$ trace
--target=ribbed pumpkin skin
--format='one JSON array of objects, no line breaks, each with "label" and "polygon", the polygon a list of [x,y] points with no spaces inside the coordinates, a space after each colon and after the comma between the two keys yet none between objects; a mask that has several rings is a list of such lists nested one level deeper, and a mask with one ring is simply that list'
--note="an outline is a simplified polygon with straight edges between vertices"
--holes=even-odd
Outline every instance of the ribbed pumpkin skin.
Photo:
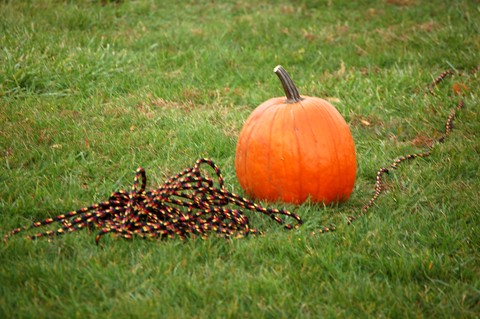
[{"label": "ribbed pumpkin skin", "polygon": [[235,168],[240,185],[249,196],[259,200],[280,201],[299,204],[309,199],[315,202],[329,203],[348,199],[353,189],[356,175],[356,159],[354,142],[349,127],[339,112],[327,101],[314,97],[302,96],[303,100],[292,103],[286,101],[285,97],[271,99],[263,103],[253,111],[245,123],[240,133],[236,150]]}]

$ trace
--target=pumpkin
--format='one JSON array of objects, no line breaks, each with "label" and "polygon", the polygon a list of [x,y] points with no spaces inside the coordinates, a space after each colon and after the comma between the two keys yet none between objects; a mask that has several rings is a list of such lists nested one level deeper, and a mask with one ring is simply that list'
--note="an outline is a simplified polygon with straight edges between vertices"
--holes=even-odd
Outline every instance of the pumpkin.
[{"label": "pumpkin", "polygon": [[352,192],[356,176],[356,156],[354,142],[348,125],[336,108],[327,101],[318,97],[301,96],[289,75],[282,66],[277,66],[274,71],[282,83],[286,97],[278,97],[270,99],[257,107],[246,120],[240,132],[236,148],[235,169],[240,185],[247,195],[258,200],[277,201],[298,204],[307,201],[328,203],[347,200]]}]

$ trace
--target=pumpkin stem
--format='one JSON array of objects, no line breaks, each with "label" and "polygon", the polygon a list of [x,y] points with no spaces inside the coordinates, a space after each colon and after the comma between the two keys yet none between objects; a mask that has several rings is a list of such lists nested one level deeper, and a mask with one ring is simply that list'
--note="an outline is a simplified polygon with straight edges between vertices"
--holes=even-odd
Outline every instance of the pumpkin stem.
[{"label": "pumpkin stem", "polygon": [[274,71],[279,78],[281,82],[285,92],[285,94],[287,98],[287,103],[295,103],[300,101],[303,100],[298,91],[298,90],[289,75],[284,68],[280,65],[279,65],[274,68]]}]

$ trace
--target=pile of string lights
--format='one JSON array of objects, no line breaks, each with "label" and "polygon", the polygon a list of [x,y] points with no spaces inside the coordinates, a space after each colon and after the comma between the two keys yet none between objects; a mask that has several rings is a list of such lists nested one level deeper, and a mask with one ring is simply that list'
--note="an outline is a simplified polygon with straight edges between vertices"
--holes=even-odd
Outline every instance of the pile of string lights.
[{"label": "pile of string lights", "polygon": [[[113,193],[107,201],[99,203],[37,222],[27,227],[17,228],[9,232],[4,238],[6,240],[11,236],[21,232],[53,224],[61,224],[55,229],[37,233],[27,236],[29,239],[48,238],[87,228],[95,228],[100,229],[95,238],[97,245],[104,234],[112,233],[127,239],[135,237],[146,238],[173,238],[177,236],[183,239],[197,236],[205,238],[212,234],[227,237],[241,237],[261,232],[251,227],[246,212],[256,212],[267,216],[287,229],[299,228],[303,221],[300,216],[289,211],[264,207],[225,189],[223,176],[218,166],[208,159],[198,159],[193,166],[168,179],[160,188],[146,191],[146,173],[142,167],[137,170],[131,191],[121,190]],[[448,116],[445,126],[445,133],[424,151],[399,157],[388,167],[384,167],[377,171],[374,195],[357,216],[350,215],[346,222],[350,224],[368,211],[385,188],[382,179],[383,175],[397,168],[399,164],[413,159],[430,156],[431,151],[435,144],[444,142],[452,130],[456,112],[465,106],[461,99]],[[444,72],[432,82],[428,88],[429,93],[435,94],[434,88],[448,76],[453,75],[453,71],[449,70]],[[334,231],[335,226],[320,228],[319,233]],[[214,173],[215,178],[209,177],[203,166]],[[289,218],[294,223],[286,223]]]},{"label": "pile of string lights", "polygon": [[[262,207],[258,204],[226,190],[221,172],[217,165],[208,159],[198,159],[194,165],[169,179],[160,188],[150,191],[146,191],[146,173],[142,167],[137,170],[132,188],[129,192],[122,190],[113,193],[107,201],[99,203],[34,223],[30,227],[18,228],[11,231],[5,238],[25,230],[48,225],[54,223],[62,223],[61,227],[55,230],[51,230],[27,236],[31,239],[55,236],[93,226],[101,230],[96,237],[97,245],[104,234],[113,233],[125,238],[131,238],[135,236],[146,238],[171,238],[178,236],[183,239],[192,236],[208,237],[209,234],[214,233],[227,237],[241,237],[251,234],[256,234],[260,232],[250,227],[249,219],[244,210],[259,212],[268,216],[288,229],[298,228],[303,223],[299,216],[288,211]],[[206,174],[202,174],[201,165],[207,165],[212,168],[216,176],[216,181]],[[296,220],[296,224],[290,224],[281,219],[279,215],[289,216]]]}]

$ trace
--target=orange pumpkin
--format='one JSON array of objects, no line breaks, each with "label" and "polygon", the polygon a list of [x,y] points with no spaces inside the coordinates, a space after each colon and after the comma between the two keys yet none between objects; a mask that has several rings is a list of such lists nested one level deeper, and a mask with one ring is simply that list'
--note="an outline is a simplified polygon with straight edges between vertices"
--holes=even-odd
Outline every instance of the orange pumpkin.
[{"label": "orange pumpkin", "polygon": [[354,142],[349,127],[339,112],[326,100],[314,97],[301,96],[290,77],[283,67],[277,66],[274,70],[282,83],[286,96],[269,99],[256,108],[247,119],[240,133],[236,150],[235,169],[241,186],[248,196],[260,200],[281,201],[299,204],[307,200],[328,203],[347,200],[352,192],[356,175],[356,159]]}]

